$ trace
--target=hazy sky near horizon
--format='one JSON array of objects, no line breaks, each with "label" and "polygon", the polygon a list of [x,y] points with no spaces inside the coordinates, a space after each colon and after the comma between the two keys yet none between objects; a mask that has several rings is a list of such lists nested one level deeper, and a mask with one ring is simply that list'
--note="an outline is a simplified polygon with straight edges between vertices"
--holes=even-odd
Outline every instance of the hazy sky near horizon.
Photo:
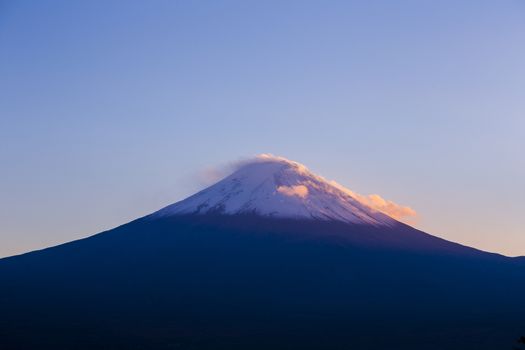
[{"label": "hazy sky near horizon", "polygon": [[262,153],[274,153],[306,164],[311,170],[363,194],[376,194],[415,209],[419,215],[415,226],[431,234],[486,250],[511,255],[525,255],[525,2],[521,1],[170,1],[0,1],[0,256],[12,255],[84,237],[140,217],[195,192],[203,186],[202,174],[223,163]]}]

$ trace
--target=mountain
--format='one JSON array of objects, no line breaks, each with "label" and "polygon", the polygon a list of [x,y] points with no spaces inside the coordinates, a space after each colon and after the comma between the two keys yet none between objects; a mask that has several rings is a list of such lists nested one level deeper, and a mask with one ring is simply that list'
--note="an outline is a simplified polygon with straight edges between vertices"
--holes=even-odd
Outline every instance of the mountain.
[{"label": "mountain", "polygon": [[301,164],[277,157],[263,156],[243,164],[231,175],[193,196],[117,228],[80,240],[50,248],[0,260],[0,349],[412,349],[511,349],[516,338],[525,332],[525,260],[485,252],[434,237],[402,223],[353,192],[313,174]]}]

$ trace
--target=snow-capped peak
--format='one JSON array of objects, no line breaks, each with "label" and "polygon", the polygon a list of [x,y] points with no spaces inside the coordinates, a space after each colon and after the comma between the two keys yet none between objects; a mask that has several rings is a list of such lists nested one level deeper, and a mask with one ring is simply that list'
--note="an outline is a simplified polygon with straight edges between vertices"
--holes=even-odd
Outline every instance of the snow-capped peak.
[{"label": "snow-capped peak", "polygon": [[181,201],[166,207],[153,214],[153,217],[160,217],[189,214],[207,214],[212,213],[229,215],[249,213],[272,217],[325,220],[334,220],[352,223],[378,225],[393,225],[397,221],[363,202],[351,191],[333,182],[328,181],[310,172],[307,167],[299,163],[288,159],[267,154],[263,154],[250,161],[244,163],[230,175],[211,186]]}]

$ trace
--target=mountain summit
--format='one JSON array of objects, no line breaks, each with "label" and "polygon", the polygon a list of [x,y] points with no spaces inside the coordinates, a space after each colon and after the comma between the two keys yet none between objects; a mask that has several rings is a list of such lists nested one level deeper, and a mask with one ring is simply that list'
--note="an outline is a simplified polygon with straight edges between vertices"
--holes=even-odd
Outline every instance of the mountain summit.
[{"label": "mountain summit", "polygon": [[361,200],[351,191],[333,182],[328,181],[322,177],[314,174],[301,164],[284,158],[271,155],[263,154],[252,160],[243,163],[230,175],[213,185],[184,200],[168,206],[153,214],[153,217],[162,217],[185,214],[208,214],[212,213],[233,215],[238,214],[254,214],[273,217],[301,219],[334,220],[357,224],[368,224],[376,226],[390,226],[396,223],[394,219],[367,204]]}]

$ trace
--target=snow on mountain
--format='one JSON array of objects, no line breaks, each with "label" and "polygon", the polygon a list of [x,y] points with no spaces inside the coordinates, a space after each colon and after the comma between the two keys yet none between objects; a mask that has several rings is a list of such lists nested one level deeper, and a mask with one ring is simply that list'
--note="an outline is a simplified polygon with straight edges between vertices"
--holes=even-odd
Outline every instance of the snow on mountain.
[{"label": "snow on mountain", "polygon": [[152,217],[163,217],[175,215],[217,213],[230,215],[246,213],[252,213],[264,216],[287,218],[329,220],[336,220],[350,223],[367,224],[378,226],[386,225],[391,226],[398,221],[370,206],[351,191],[312,173],[304,165],[284,158],[271,155],[261,155],[251,161],[246,162],[230,175],[213,185],[181,201],[166,207],[153,214]]}]

